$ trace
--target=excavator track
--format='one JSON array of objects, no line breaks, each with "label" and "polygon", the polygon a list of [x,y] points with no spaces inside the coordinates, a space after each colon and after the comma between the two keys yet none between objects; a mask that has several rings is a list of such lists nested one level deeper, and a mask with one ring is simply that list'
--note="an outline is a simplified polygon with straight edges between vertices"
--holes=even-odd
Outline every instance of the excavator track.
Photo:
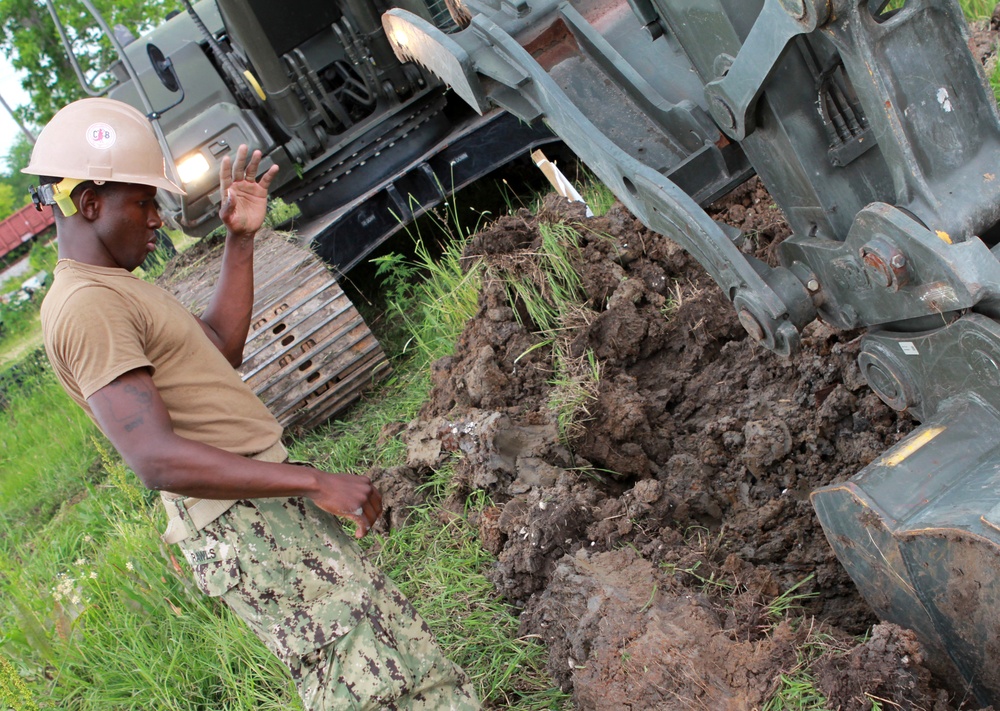
[{"label": "excavator track", "polygon": [[[296,244],[287,234],[262,229],[255,246],[255,302],[240,374],[284,427],[312,427],[334,416],[356,400],[366,388],[389,374],[388,360],[365,322],[326,265],[309,250]],[[197,249],[197,254],[171,264],[160,283],[196,314],[208,305],[223,257],[221,245]]]}]

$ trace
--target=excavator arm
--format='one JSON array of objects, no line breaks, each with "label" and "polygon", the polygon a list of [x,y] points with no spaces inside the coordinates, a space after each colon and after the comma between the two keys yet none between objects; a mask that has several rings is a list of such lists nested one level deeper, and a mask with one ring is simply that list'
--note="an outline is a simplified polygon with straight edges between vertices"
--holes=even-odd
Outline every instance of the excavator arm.
[{"label": "excavator arm", "polygon": [[[542,122],[564,141],[645,225],[674,239],[696,258],[727,294],[751,338],[783,356],[796,353],[802,329],[817,317],[838,328],[867,328],[858,364],[873,390],[893,408],[910,412],[924,425],[849,481],[819,489],[811,497],[831,545],[879,616],[917,631],[941,676],[963,679],[983,703],[1000,703],[1000,674],[992,663],[1000,635],[1000,275],[1000,118],[981,66],[968,50],[968,29],[956,0],[612,0],[464,0],[465,30],[449,34],[400,9],[385,14],[383,25],[398,56],[428,68],[481,114],[499,106],[529,123]],[[743,234],[710,218],[702,208],[753,175],[758,174],[787,218],[794,234],[779,246],[779,266],[766,265],[739,250]]]}]

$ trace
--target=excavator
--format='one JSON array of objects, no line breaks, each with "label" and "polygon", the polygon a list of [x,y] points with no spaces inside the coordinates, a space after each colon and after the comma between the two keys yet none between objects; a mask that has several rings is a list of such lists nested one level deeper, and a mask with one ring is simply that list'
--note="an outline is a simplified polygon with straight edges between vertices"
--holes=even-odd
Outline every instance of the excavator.
[{"label": "excavator", "polygon": [[[119,56],[103,85],[78,72],[84,90],[132,102],[149,116],[189,195],[182,202],[162,204],[163,215],[193,235],[212,231],[219,197],[212,176],[220,158],[241,142],[251,143],[283,169],[274,191],[299,206],[307,220],[300,231],[324,260],[345,273],[391,233],[459,187],[540,144],[560,138],[646,226],[673,239],[695,257],[724,291],[752,340],[784,357],[797,353],[803,329],[817,318],[838,329],[863,329],[858,366],[872,389],[889,407],[911,414],[921,425],[852,478],[811,492],[812,503],[832,548],[877,616],[916,632],[938,676],[962,680],[983,705],[1000,702],[1000,511],[1000,115],[982,65],[969,51],[969,30],[957,0],[285,0],[201,0],[140,37],[104,22],[89,0],[82,0]],[[778,265],[761,262],[739,248],[746,235],[709,217],[704,208],[757,175],[785,215],[793,233],[777,247]],[[317,338],[290,309],[260,330],[275,342],[258,349],[279,366],[278,380],[302,371],[301,397],[309,399],[335,377],[305,347]],[[55,0],[46,0],[57,26],[61,26]],[[338,353],[358,350],[353,339]]]},{"label": "excavator", "polygon": [[[984,706],[1000,700],[1000,485],[1000,117],[982,65],[970,54],[967,22],[956,0],[450,0],[448,5],[459,31],[444,31],[402,8],[383,15],[384,30],[399,59],[418,63],[484,116],[501,109],[532,125],[544,125],[566,143],[646,226],[673,239],[698,260],[729,298],[748,335],[782,357],[796,354],[804,327],[817,318],[838,329],[865,329],[858,364],[871,389],[891,408],[911,414],[921,426],[849,480],[812,491],[811,501],[834,551],[877,616],[916,632],[937,674],[964,681]],[[710,218],[704,207],[757,174],[787,218],[793,234],[779,245],[777,267],[741,252],[739,231]]]}]

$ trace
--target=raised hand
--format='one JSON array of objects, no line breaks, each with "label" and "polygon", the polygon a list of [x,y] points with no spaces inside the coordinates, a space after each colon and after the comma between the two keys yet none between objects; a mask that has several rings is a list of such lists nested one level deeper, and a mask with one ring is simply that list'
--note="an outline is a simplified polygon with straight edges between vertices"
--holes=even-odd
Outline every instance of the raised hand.
[{"label": "raised hand", "polygon": [[243,143],[237,150],[234,162],[228,155],[223,158],[220,167],[220,187],[222,198],[220,209],[220,217],[230,233],[236,235],[252,236],[261,226],[266,215],[268,189],[278,171],[278,166],[274,165],[257,180],[256,176],[262,157],[260,150],[254,150],[247,163],[248,147]]}]

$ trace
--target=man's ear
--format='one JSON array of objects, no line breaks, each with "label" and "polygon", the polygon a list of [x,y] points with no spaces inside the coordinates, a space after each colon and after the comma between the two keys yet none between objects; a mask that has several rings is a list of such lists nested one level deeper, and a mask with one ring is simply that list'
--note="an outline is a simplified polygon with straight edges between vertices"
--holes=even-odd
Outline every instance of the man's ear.
[{"label": "man's ear", "polygon": [[101,210],[103,206],[103,201],[101,196],[92,186],[86,186],[81,189],[78,192],[73,198],[77,205],[78,211],[80,215],[89,221],[96,220],[100,215]]}]

